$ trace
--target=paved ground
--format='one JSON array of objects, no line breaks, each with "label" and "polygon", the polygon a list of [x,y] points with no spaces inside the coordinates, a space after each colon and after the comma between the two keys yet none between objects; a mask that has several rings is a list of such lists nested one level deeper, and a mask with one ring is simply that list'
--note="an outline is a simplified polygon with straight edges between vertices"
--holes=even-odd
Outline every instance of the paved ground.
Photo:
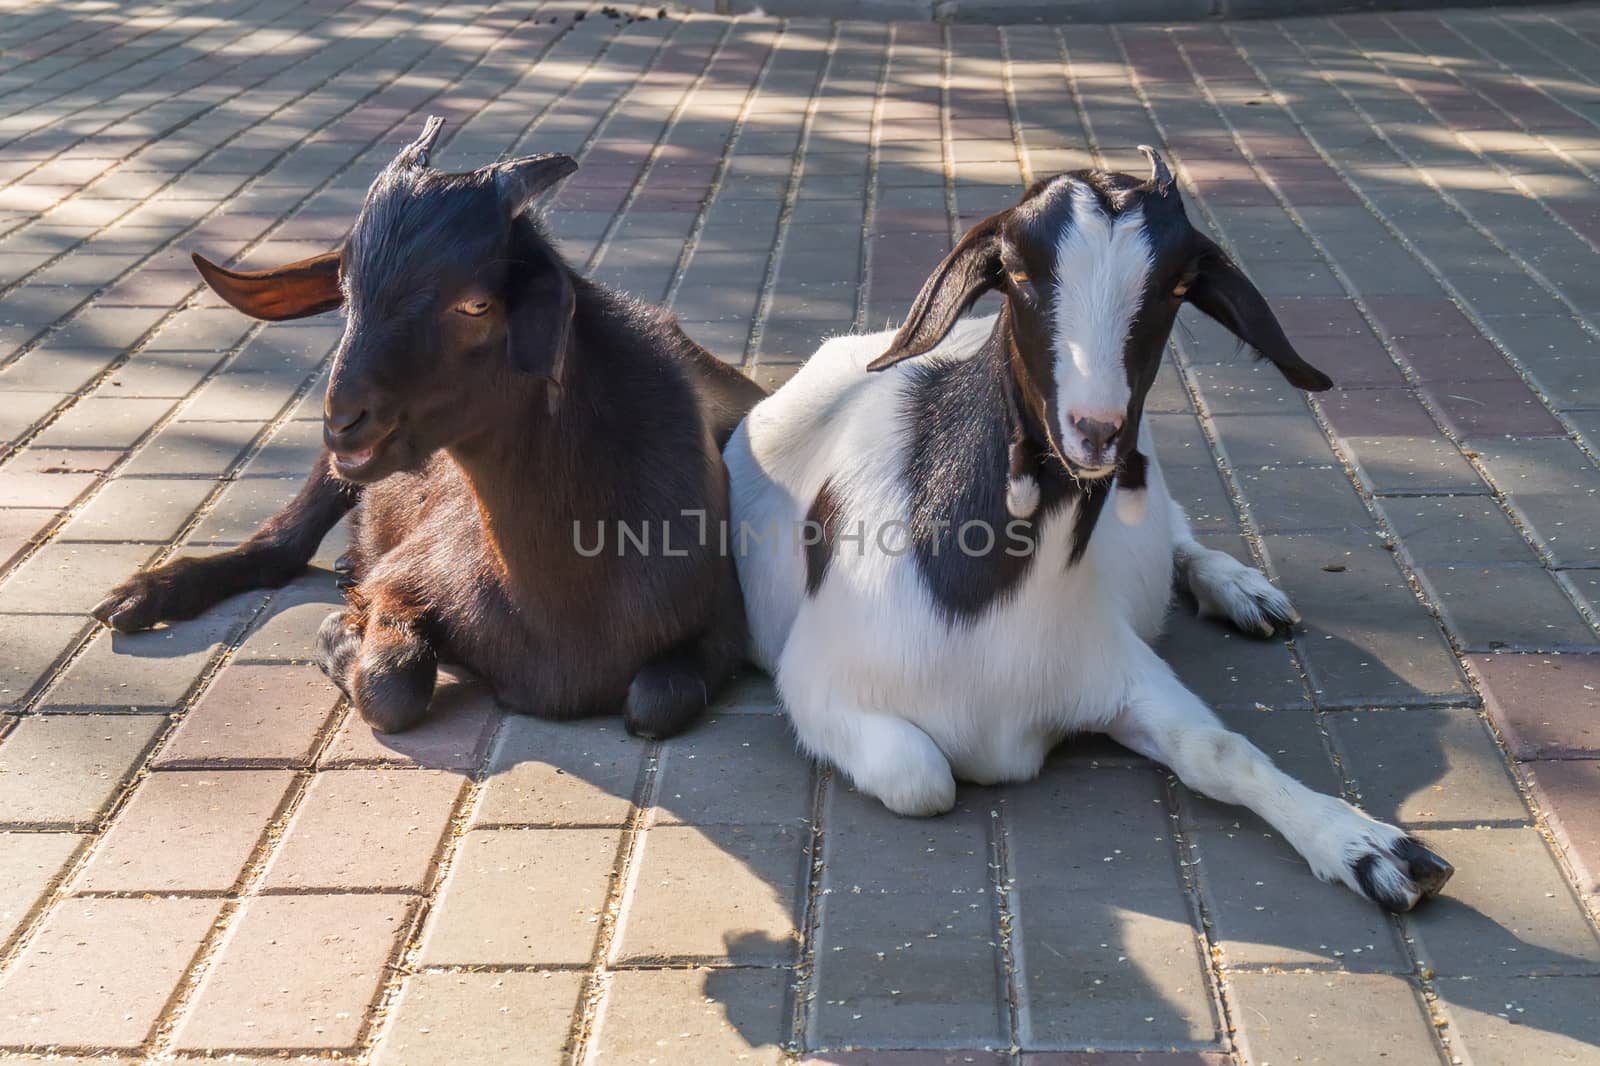
[{"label": "paved ground", "polygon": [[[163,1060],[226,1052],[424,1063],[820,1061],[857,1064],[1600,1063],[1600,944],[1593,925],[1600,848],[1600,6],[1162,29],[941,27],[607,16],[583,3],[221,0],[2,3],[0,28],[0,1048]],[[1318,882],[1259,822],[1204,801],[1109,744],[1072,745],[1028,788],[964,791],[956,814],[899,822],[794,755],[767,683],[750,677],[691,736],[660,746],[627,739],[615,721],[561,727],[499,715],[471,685],[447,688],[433,725],[386,743],[353,719],[305,657],[315,624],[337,599],[325,568],[274,595],[248,595],[197,621],[135,638],[99,631],[84,612],[109,585],[154,559],[234,543],[289,496],[317,447],[320,380],[338,322],[258,327],[199,291],[185,252],[266,265],[324,249],[351,219],[369,178],[430,111],[450,117],[442,163],[470,167],[511,151],[571,151],[584,159],[552,214],[570,257],[642,296],[673,301],[692,334],[768,383],[781,381],[826,333],[893,321],[954,235],[1038,175],[1097,162],[1136,168],[1139,141],[1166,144],[1193,206],[1263,285],[1300,348],[1343,386],[1309,404],[1194,319],[1152,400],[1163,462],[1211,542],[1261,557],[1307,617],[1292,642],[1256,643],[1176,612],[1166,651],[1187,678],[1294,772],[1413,828],[1459,867],[1448,898],[1397,922]]]}]

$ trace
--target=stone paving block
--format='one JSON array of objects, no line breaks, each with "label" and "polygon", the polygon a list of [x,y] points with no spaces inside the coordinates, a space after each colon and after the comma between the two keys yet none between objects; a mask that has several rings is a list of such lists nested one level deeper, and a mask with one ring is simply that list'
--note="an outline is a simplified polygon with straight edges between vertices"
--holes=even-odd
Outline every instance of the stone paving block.
[{"label": "stone paving block", "polygon": [[387,966],[407,929],[410,899],[399,895],[279,895],[250,898],[233,919],[218,954],[206,967],[204,976],[175,1033],[174,1045],[179,1051],[283,1049],[292,1050],[347,1049],[356,1044],[365,1028],[365,1014],[387,976]]},{"label": "stone paving block", "polygon": [[420,891],[427,885],[434,860],[466,780],[457,774],[434,771],[390,770],[328,770],[315,774],[275,849],[261,884],[264,890],[395,890]]},{"label": "stone paving block", "polygon": [[197,544],[238,544],[247,539],[264,523],[292,500],[303,482],[303,477],[289,478],[251,478],[236,481],[226,489],[190,534],[190,540]]},{"label": "stone paving block", "polygon": [[1295,642],[1306,658],[1315,696],[1325,705],[1422,703],[1424,697],[1463,698],[1470,694],[1454,655],[1386,552],[1364,534],[1293,534],[1265,536],[1265,546],[1281,582],[1306,621]]},{"label": "stone paving block", "polygon": [[1344,771],[1352,778],[1359,804],[1373,817],[1405,826],[1446,823],[1468,825],[1498,823],[1527,824],[1529,814],[1509,773],[1504,755],[1477,712],[1469,708],[1415,708],[1340,712],[1327,716],[1327,726],[1342,754]]},{"label": "stone paving block", "polygon": [[1599,638],[1548,572],[1537,566],[1442,566],[1422,568],[1421,576],[1444,615],[1446,625],[1464,648],[1474,650],[1507,648],[1525,650],[1572,648],[1600,650],[1595,643]]},{"label": "stone paving block", "polygon": [[[174,626],[130,634],[100,629],[81,656],[74,660],[45,695],[39,707],[46,712],[116,710],[120,711],[176,708],[190,692],[229,634],[239,628],[239,619],[229,611],[218,609],[213,612]],[[247,602],[238,604],[238,609],[254,606]]]},{"label": "stone paving block", "polygon": [[522,715],[507,716],[492,750],[472,820],[475,825],[621,826],[628,820],[645,761],[647,744],[627,734],[619,719],[590,719],[568,722],[553,722]]},{"label": "stone paving block", "polygon": [[1213,708],[1269,706],[1276,708],[1307,705],[1308,699],[1292,655],[1282,641],[1264,640],[1243,634],[1214,618],[1200,618],[1185,593],[1176,597],[1164,631],[1156,646],[1159,655],[1172,666],[1182,680]]},{"label": "stone paving block", "polygon": [[69,716],[35,716],[21,719],[0,744],[0,825],[68,828],[95,823],[137,768],[147,750],[168,720],[162,715],[77,715]]},{"label": "stone paving block", "polygon": [[339,698],[338,692],[314,665],[257,665],[233,663],[225,667],[187,713],[153,762],[157,768],[222,765],[299,767],[307,765]]},{"label": "stone paving block", "polygon": [[106,379],[107,393],[121,397],[164,398],[179,399],[189,394],[222,359],[220,353],[209,351],[172,351],[147,348],[133,354]]},{"label": "stone paving block", "polygon": [[[260,430],[262,425],[252,422],[192,422],[179,419],[163,427],[136,453],[121,473],[128,476],[173,475],[214,478],[220,477],[244,451]],[[209,489],[212,482],[204,482]]]},{"label": "stone paving block", "polygon": [[[1306,410],[1303,394],[1287,383],[1274,366],[1264,362],[1242,362],[1242,356],[1234,356],[1232,361],[1209,365],[1202,363],[1191,368],[1189,377],[1212,415],[1259,414],[1299,415]],[[1228,333],[1221,343],[1236,348],[1239,342]]]},{"label": "stone paving block", "polygon": [[119,478],[104,487],[87,506],[63,527],[59,534],[61,541],[120,542],[165,542],[172,539],[211,492],[214,484],[208,480]]},{"label": "stone paving block", "polygon": [[[1029,1047],[1097,1047],[1108,1043],[1161,1048],[1216,1039],[1217,1027],[1184,887],[1178,873],[1162,775],[1146,767],[1088,769],[1056,763],[1049,774],[1006,799],[1007,847],[1013,883],[1011,937],[1019,944],[1022,1040]],[[1112,898],[1094,889],[1109,875],[1121,886]],[[1087,904],[1064,910],[1058,903],[1068,895]]]},{"label": "stone paving block", "polygon": [[600,918],[617,855],[620,832],[608,829],[473,830],[459,842],[447,879],[425,927],[420,960],[424,965],[585,965],[592,957]]},{"label": "stone paving block", "polygon": [[613,976],[591,1045],[597,1063],[653,1063],[662,1066],[694,1066],[711,1061],[777,1065],[789,1061],[782,1048],[789,1034],[788,973],[778,970],[700,969],[624,971]]},{"label": "stone paving block", "polygon": [[1574,655],[1503,654],[1470,656],[1469,663],[1482,685],[1486,705],[1512,753],[1519,758],[1586,757],[1600,756],[1600,656]]},{"label": "stone paving block", "polygon": [[525,1063],[560,1061],[569,1044],[570,1020],[577,1004],[584,976],[573,971],[518,972],[422,973],[406,978],[391,1018],[377,1044],[372,1061],[378,1066],[452,1066],[465,1060],[481,1066],[521,1066]]},{"label": "stone paving block", "polygon": [[1235,473],[1235,483],[1249,505],[1256,527],[1267,532],[1286,532],[1340,529],[1366,529],[1373,521],[1343,470],[1332,466],[1288,465],[1240,468]]},{"label": "stone paving block", "polygon": [[1236,1003],[1237,1038],[1247,1061],[1267,1063],[1299,1062],[1329,1066],[1348,1063],[1434,1063],[1440,1061],[1428,1014],[1416,987],[1401,977],[1373,974],[1275,973],[1233,973],[1227,981]]},{"label": "stone paving block", "polygon": [[60,510],[69,507],[95,483],[95,476],[87,473],[48,473],[15,469],[16,463],[11,463],[0,474],[0,507],[13,508],[49,508]]},{"label": "stone paving block", "polygon": [[1508,495],[1514,511],[1532,530],[1537,540],[1560,567],[1596,565],[1600,558],[1600,474],[1570,441],[1557,439],[1505,440],[1478,446],[1479,457],[1499,491]]},{"label": "stone paving block", "polygon": [[[244,477],[285,478],[306,476],[320,456],[323,445],[321,423],[298,421],[285,423],[267,440],[260,452],[250,459],[241,472]],[[237,423],[203,423],[215,432]]]},{"label": "stone paving block", "polygon": [[815,997],[807,1039],[813,1047],[839,1045],[904,1047],[909,1039],[923,1044],[929,1032],[940,1033],[948,1046],[980,1047],[1004,1040],[1003,963],[998,948],[996,907],[989,875],[990,848],[986,830],[993,793],[973,788],[958,796],[957,809],[935,821],[909,821],[893,815],[876,800],[853,792],[835,775],[829,792],[828,831],[824,839],[824,868],[813,982]]},{"label": "stone paving block", "polygon": [[[811,763],[799,752],[793,732],[786,719],[766,716],[737,716],[726,719],[708,715],[694,731],[663,744],[658,756],[656,802],[658,824],[717,825],[723,824],[798,823],[812,816]],[[728,805],[729,796],[738,796],[737,806]]]},{"label": "stone paving block", "polygon": [[9,613],[34,614],[71,614],[88,620],[88,612],[115,586],[142,569],[156,551],[149,545],[118,545],[49,543],[40,548],[0,586],[0,608]]},{"label": "stone paving block", "polygon": [[747,965],[782,965],[794,962],[799,942],[799,903],[807,873],[810,832],[808,826],[754,824],[742,825],[719,824],[710,827],[656,826],[645,833],[634,860],[639,866],[613,956],[621,965],[686,960],[705,962],[725,961]]},{"label": "stone paving block", "polygon": [[1192,834],[1202,892],[1213,938],[1220,946],[1226,966],[1325,967],[1355,972],[1408,973],[1413,965],[1398,941],[1394,924],[1384,912],[1345,887],[1317,880],[1303,860],[1281,837],[1254,821],[1249,827],[1205,829]]},{"label": "stone paving block", "polygon": [[1194,466],[1164,469],[1163,474],[1170,496],[1184,511],[1193,530],[1202,533],[1235,533],[1240,528],[1237,510],[1218,470],[1213,466]]},{"label": "stone paving block", "polygon": [[60,901],[0,983],[0,1047],[41,1049],[49,1045],[85,1049],[134,1049],[145,1041],[222,907],[221,899],[143,898],[139,899],[71,899]]},{"label": "stone paving block", "polygon": [[1437,981],[1437,987],[1444,1014],[1449,1018],[1452,1042],[1466,1050],[1475,1066],[1521,1066],[1526,1063],[1584,1063],[1591,1060],[1600,1041],[1600,1021],[1592,1006],[1600,994],[1600,977],[1499,978]]},{"label": "stone paving block", "polygon": [[1524,772],[1530,781],[1535,802],[1543,814],[1575,875],[1580,891],[1592,894],[1600,891],[1600,806],[1592,801],[1600,784],[1600,760],[1542,760],[1522,764]]},{"label": "stone paving block", "polygon": [[0,951],[7,947],[46,899],[50,889],[89,838],[75,833],[0,832]]},{"label": "stone paving block", "polygon": [[1512,437],[1564,437],[1565,430],[1535,394],[1520,380],[1509,381],[1457,382],[1429,387],[1425,392],[1451,430],[1464,439]]},{"label": "stone paving block", "polygon": [[1417,496],[1385,500],[1381,508],[1411,559],[1419,565],[1533,563],[1538,559],[1524,538],[1493,500],[1469,496]]},{"label": "stone paving block", "polygon": [[1291,415],[1221,415],[1212,419],[1216,434],[1227,457],[1237,468],[1244,469],[1272,465],[1290,465],[1298,463],[1327,464],[1333,462],[1334,456],[1321,431],[1309,412]]},{"label": "stone paving block", "polygon": [[[63,403],[67,398],[66,394],[55,392],[8,392],[6,405],[0,412],[0,442],[8,445],[21,437]],[[4,349],[5,341],[0,338],[0,350]],[[34,440],[42,439],[42,435]]]},{"label": "stone paving block", "polygon": [[52,666],[70,651],[90,624],[90,620],[80,616],[22,615],[0,615],[0,647],[5,647],[5,658],[0,660],[0,708],[13,708],[21,706],[35,686],[47,676]]},{"label": "stone paving block", "polygon": [[172,399],[91,396],[76,404],[35,438],[32,444],[42,448],[106,448],[124,450],[130,447],[158,423],[174,405]]},{"label": "stone paving block", "polygon": [[[315,637],[322,622],[328,614],[345,609],[346,603],[337,585],[337,576],[329,570],[314,569],[296,578],[288,585],[273,593],[261,615],[252,621],[252,626],[236,653],[235,659],[251,662],[313,661],[315,655]],[[330,548],[337,530],[325,542],[324,553]]]},{"label": "stone paving block", "polygon": [[1600,973],[1600,939],[1536,828],[1479,828],[1451,830],[1422,830],[1416,834],[1426,845],[1455,865],[1456,872],[1441,896],[1414,912],[1410,924],[1419,957],[1442,977],[1478,977],[1565,973]]},{"label": "stone paving block", "polygon": [[284,799],[293,778],[288,771],[256,770],[217,772],[176,771],[152,773],[137,788],[71,887],[78,892],[225,892],[233,888]]},{"label": "stone paving block", "polygon": [[486,685],[468,681],[448,681],[443,675],[425,721],[401,734],[379,734],[354,713],[346,715],[318,759],[319,768],[388,765],[459,771],[473,771],[482,761],[495,730],[503,716]]},{"label": "stone paving block", "polygon": [[1356,463],[1358,476],[1370,492],[1381,495],[1488,493],[1489,487],[1456,448],[1442,439],[1387,436],[1344,438],[1341,442],[1346,454]]}]

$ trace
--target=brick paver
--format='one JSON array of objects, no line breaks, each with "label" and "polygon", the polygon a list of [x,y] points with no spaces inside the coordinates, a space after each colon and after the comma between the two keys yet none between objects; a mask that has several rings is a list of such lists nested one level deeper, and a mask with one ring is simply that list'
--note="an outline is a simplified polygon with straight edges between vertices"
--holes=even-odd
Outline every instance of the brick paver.
[{"label": "brick paver", "polygon": [[[1215,1066],[1296,1062],[1512,1063],[1600,1061],[1600,903],[1600,113],[1600,5],[1175,25],[986,26],[726,18],[568,0],[55,4],[0,0],[0,1058],[49,1048],[139,1062],[226,1052],[379,1062],[773,1062]],[[318,447],[322,378],[340,330],[335,318],[259,326],[201,288],[188,251],[253,268],[321,252],[348,227],[369,180],[428,112],[449,118],[438,159],[451,168],[542,150],[576,153],[583,167],[556,195],[548,221],[572,262],[643,297],[670,302],[693,337],[768,385],[782,383],[827,334],[896,323],[953,238],[1042,175],[1088,165],[1142,169],[1137,143],[1162,145],[1198,221],[1258,279],[1299,348],[1338,382],[1307,400],[1190,310],[1148,404],[1167,478],[1207,544],[1266,565],[1306,617],[1290,641],[1257,642],[1176,611],[1161,652],[1220,713],[1297,776],[1417,831],[1459,868],[1443,900],[1396,920],[1313,878],[1259,819],[1194,795],[1108,742],[1072,743],[1027,787],[964,790],[950,816],[900,821],[798,755],[768,682],[743,677],[695,732],[663,745],[633,740],[614,718],[558,724],[504,716],[482,685],[450,680],[421,729],[376,737],[309,662],[317,625],[340,601],[330,569],[347,535],[331,534],[312,571],[281,590],[239,596],[201,619],[131,638],[96,630],[86,612],[110,586],[157,558],[237,543],[292,494]]]}]

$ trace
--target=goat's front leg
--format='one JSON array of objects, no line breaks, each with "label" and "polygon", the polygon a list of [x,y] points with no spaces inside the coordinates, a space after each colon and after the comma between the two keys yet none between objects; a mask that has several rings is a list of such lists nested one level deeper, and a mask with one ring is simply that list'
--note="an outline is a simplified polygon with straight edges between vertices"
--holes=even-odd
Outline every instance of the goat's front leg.
[{"label": "goat's front leg", "polygon": [[1212,712],[1174,676],[1164,662],[1146,647],[1124,708],[1106,730],[1113,739],[1172,770],[1185,785],[1220,801],[1245,806],[1267,821],[1307,860],[1316,876],[1326,881],[1342,883],[1391,911],[1409,911],[1422,897],[1436,895],[1454,871],[1450,865],[1398,828],[1373,819],[1337,797],[1316,793],[1282,772],[1244,736],[1226,729]]},{"label": "goat's front leg", "polygon": [[425,635],[423,610],[400,589],[364,586],[352,593],[356,602],[348,610],[331,613],[321,625],[316,644],[316,663],[352,701],[361,717],[378,732],[398,733],[417,725],[425,715],[437,681],[438,654]]},{"label": "goat's front leg", "polygon": [[1274,586],[1259,570],[1240,562],[1225,552],[1204,547],[1194,537],[1182,507],[1169,499],[1174,550],[1174,564],[1179,577],[1194,596],[1202,617],[1212,616],[1225,619],[1243,632],[1264,637],[1271,637],[1278,627],[1287,627],[1299,623],[1300,617],[1285,594]]}]

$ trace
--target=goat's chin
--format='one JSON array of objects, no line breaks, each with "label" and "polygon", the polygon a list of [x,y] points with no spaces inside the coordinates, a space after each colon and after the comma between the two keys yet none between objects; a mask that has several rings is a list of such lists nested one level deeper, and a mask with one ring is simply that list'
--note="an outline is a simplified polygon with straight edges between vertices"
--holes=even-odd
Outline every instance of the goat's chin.
[{"label": "goat's chin", "polygon": [[374,447],[364,452],[352,454],[334,454],[331,465],[334,474],[341,479],[359,484],[371,484],[396,473],[419,469],[422,464],[413,458],[414,449],[407,447],[404,441],[391,437],[381,441]]}]

